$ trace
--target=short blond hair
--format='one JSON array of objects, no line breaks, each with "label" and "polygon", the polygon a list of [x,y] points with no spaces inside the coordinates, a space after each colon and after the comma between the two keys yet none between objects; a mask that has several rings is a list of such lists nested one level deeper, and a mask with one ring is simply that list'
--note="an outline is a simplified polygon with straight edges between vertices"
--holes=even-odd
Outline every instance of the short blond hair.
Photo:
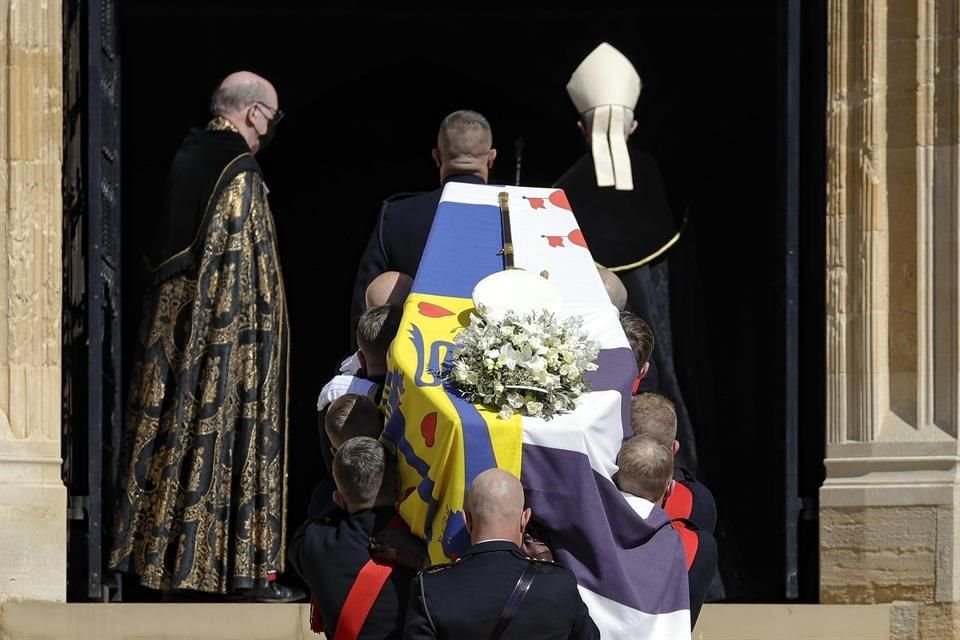
[{"label": "short blond hair", "polygon": [[333,461],[333,476],[337,489],[344,498],[352,510],[372,507],[380,491],[386,471],[386,453],[380,442],[368,437],[356,437],[346,441],[338,450]]},{"label": "short blond hair", "polygon": [[620,490],[653,502],[659,502],[663,497],[672,478],[674,467],[674,461],[672,451],[653,438],[641,435],[629,439],[622,446],[617,458],[618,470],[614,478],[615,484]]},{"label": "short blond hair", "polygon": [[368,362],[385,363],[389,347],[398,332],[402,316],[402,308],[391,305],[380,305],[366,309],[359,318],[356,336],[359,349]]},{"label": "short blond hair", "polygon": [[675,407],[672,401],[660,394],[649,392],[645,392],[634,396],[631,400],[631,424],[634,434],[650,436],[668,448],[672,448],[673,443],[676,439],[677,429],[677,417]]}]

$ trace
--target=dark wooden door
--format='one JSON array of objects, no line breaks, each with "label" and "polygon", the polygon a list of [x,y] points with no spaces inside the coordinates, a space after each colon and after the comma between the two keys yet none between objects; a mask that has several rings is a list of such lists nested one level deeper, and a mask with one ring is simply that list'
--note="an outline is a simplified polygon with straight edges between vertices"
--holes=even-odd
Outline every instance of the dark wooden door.
[{"label": "dark wooden door", "polygon": [[118,52],[116,0],[68,0],[64,2],[64,100],[65,124],[64,191],[63,441],[64,475],[69,497],[68,594],[73,600],[103,600],[119,598],[118,581],[105,574],[121,426],[120,345],[120,59]]}]

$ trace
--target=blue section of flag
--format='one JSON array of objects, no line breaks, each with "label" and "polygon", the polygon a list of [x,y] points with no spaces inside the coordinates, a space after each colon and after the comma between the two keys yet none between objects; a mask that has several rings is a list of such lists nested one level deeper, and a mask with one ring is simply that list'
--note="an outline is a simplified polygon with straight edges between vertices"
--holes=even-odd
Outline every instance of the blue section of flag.
[{"label": "blue section of flag", "polygon": [[384,430],[384,437],[395,444],[399,452],[410,466],[421,476],[422,482],[418,485],[417,490],[423,501],[429,503],[434,500],[433,496],[434,482],[429,476],[429,464],[417,455],[405,434],[405,420],[403,414],[398,411],[388,421]]},{"label": "blue section of flag", "polygon": [[498,253],[502,248],[502,221],[499,207],[451,202],[440,202],[413,286],[413,292],[454,297],[470,298],[474,287],[481,279],[495,272],[503,270],[503,256]]},{"label": "blue section of flag", "polygon": [[477,475],[488,469],[496,468],[497,464],[492,442],[487,423],[482,417],[476,407],[453,392],[450,397],[461,421],[465,459],[465,486],[469,487]]}]

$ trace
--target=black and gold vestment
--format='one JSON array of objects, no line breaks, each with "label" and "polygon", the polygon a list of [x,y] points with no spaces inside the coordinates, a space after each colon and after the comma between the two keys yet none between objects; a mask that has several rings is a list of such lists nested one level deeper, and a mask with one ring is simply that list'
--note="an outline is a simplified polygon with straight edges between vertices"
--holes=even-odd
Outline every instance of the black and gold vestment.
[{"label": "black and gold vestment", "polygon": [[130,384],[119,472],[119,492],[110,567],[134,574],[143,586],[161,590],[184,589],[218,593],[266,585],[269,573],[283,570],[286,449],[288,325],[275,228],[261,171],[242,136],[225,120],[219,118],[187,136],[173,161],[164,204],[151,252],[150,281]]}]

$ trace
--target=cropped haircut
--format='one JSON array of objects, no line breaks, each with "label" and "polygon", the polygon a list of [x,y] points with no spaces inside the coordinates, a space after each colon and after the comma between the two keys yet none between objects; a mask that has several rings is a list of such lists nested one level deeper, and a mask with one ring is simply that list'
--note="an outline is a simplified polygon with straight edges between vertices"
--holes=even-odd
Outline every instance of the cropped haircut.
[{"label": "cropped haircut", "polygon": [[371,399],[366,396],[351,393],[342,396],[334,400],[328,408],[324,420],[324,428],[334,447],[337,448],[351,438],[363,436],[378,439],[383,431],[383,417],[376,405]]},{"label": "cropped haircut", "polygon": [[372,357],[385,360],[390,344],[395,337],[399,328],[402,315],[402,308],[391,305],[380,305],[368,309],[360,316],[357,328],[357,344],[367,357]]},{"label": "cropped haircut", "polygon": [[635,435],[643,435],[651,437],[672,450],[673,443],[676,439],[677,429],[677,417],[674,403],[666,397],[656,393],[646,392],[634,396],[631,400],[631,426]]},{"label": "cropped haircut", "polygon": [[649,436],[635,436],[625,442],[622,446],[617,459],[618,469],[615,479],[617,487],[621,490],[656,503],[664,494],[673,474],[674,462],[672,451]]},{"label": "cropped haircut", "polygon": [[333,474],[337,489],[352,508],[367,508],[373,505],[379,493],[384,478],[386,466],[386,452],[379,441],[368,437],[356,437],[346,441],[338,450],[333,460]]},{"label": "cropped haircut", "polygon": [[638,371],[649,361],[652,355],[655,343],[655,337],[648,324],[640,317],[629,311],[620,311],[620,321],[631,348],[635,354]]},{"label": "cropped haircut", "polygon": [[492,131],[489,121],[478,112],[469,110],[458,110],[446,116],[441,123],[438,134],[438,145],[443,156],[448,160],[455,160],[459,158],[475,158],[485,157],[493,145]]}]

